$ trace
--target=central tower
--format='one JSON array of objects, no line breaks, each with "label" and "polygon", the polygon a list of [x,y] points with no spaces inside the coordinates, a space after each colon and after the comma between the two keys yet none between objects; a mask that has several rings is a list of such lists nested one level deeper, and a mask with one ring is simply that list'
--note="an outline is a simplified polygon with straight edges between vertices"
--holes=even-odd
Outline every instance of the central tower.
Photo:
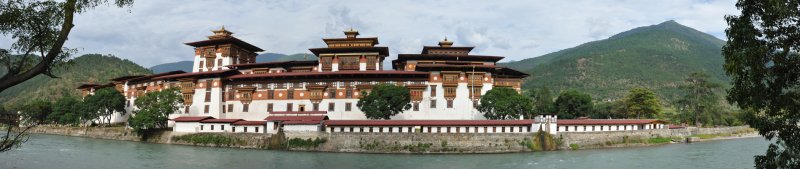
[{"label": "central tower", "polygon": [[369,37],[363,38],[357,37],[359,34],[358,30],[351,29],[344,31],[346,38],[326,38],[322,40],[327,44],[327,48],[314,48],[308,49],[314,54],[319,57],[319,66],[318,70],[321,72],[346,71],[372,71],[381,70],[383,61],[388,54],[388,47],[375,46],[379,43],[377,37]]},{"label": "central tower", "polygon": [[262,49],[232,36],[233,32],[226,30],[224,26],[217,30],[213,30],[213,35],[206,37],[209,39],[200,41],[186,43],[186,44],[195,48],[195,54],[192,72],[199,72],[220,70],[229,69],[224,66],[235,64],[255,63],[257,54],[255,52],[262,52]]}]

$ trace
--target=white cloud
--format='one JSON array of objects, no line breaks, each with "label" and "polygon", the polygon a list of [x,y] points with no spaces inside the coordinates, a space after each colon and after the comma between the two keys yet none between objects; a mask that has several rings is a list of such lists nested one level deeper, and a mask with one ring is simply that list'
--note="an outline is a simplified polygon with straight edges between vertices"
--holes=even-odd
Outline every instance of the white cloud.
[{"label": "white cloud", "polygon": [[[149,1],[136,1],[131,8],[101,7],[76,16],[76,26],[67,43],[68,47],[81,49],[80,53],[96,53],[113,54],[136,62],[147,67],[162,63],[189,60],[192,56],[192,49],[182,43],[205,39],[211,30],[223,25],[238,37],[271,52],[290,54],[304,52],[309,48],[324,46],[321,37],[342,37],[341,31],[351,27],[359,30],[363,36],[379,36],[381,45],[390,47],[392,58],[398,53],[418,53],[423,45],[434,45],[445,36],[455,41],[456,45],[476,45],[475,54],[507,56],[507,61],[534,57],[578,45],[589,41],[603,39],[617,33],[637,27],[657,24],[667,20],[675,20],[680,23],[722,38],[726,25],[724,15],[738,13],[732,0],[708,1],[681,0],[659,1],[620,0],[616,1],[462,1],[456,0],[434,1],[191,1],[187,0]],[[11,38],[3,37],[0,48],[7,48]]]}]

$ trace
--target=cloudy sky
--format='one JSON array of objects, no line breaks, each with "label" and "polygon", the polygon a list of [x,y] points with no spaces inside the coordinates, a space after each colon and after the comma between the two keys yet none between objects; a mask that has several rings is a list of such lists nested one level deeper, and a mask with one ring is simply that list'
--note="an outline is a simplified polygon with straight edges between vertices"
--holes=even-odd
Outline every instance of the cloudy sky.
[{"label": "cloudy sky", "polygon": [[[212,29],[217,29],[222,25],[242,39],[273,53],[307,53],[309,48],[324,46],[322,37],[343,37],[342,30],[352,27],[359,30],[362,36],[378,36],[381,44],[390,48],[391,58],[395,58],[397,53],[419,53],[423,45],[434,45],[445,37],[454,41],[456,45],[476,46],[475,54],[507,56],[504,61],[519,60],[538,56],[595,40],[604,39],[617,33],[637,27],[657,24],[670,19],[723,39],[726,26],[723,16],[738,13],[733,0],[658,0],[648,1],[642,0],[566,1],[562,0],[542,1],[467,1],[463,0],[443,1],[332,1],[255,1],[235,0],[223,1],[169,0],[137,0],[132,7],[118,8],[114,6],[100,7],[77,16],[75,25],[66,46],[79,49],[81,54],[90,53],[111,54],[134,61],[146,67],[169,62],[190,60],[193,54],[192,48],[182,43],[206,39]],[[0,48],[9,48],[11,39],[6,37],[0,44]]]}]

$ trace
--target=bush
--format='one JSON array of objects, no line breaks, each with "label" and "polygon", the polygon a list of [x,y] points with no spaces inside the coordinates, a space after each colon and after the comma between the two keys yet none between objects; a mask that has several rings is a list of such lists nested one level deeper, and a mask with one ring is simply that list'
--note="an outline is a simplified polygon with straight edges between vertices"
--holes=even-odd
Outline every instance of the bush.
[{"label": "bush", "polygon": [[288,141],[288,144],[291,149],[292,148],[300,147],[305,148],[314,148],[318,147],[321,144],[327,142],[327,139],[323,138],[316,138],[312,140],[311,138],[304,139],[298,138],[293,138]]},{"label": "bush", "polygon": [[192,134],[177,136],[173,136],[172,139],[174,141],[183,141],[191,143],[195,145],[200,144],[204,145],[211,144],[216,146],[225,145],[227,146],[244,144],[244,141],[238,138],[223,135],[208,133],[195,133],[197,134]]}]

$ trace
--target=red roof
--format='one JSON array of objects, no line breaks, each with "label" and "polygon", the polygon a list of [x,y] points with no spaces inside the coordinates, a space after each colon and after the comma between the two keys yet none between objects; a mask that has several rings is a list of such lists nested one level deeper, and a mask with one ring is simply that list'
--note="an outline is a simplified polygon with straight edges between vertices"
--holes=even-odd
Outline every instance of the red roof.
[{"label": "red roof", "polygon": [[239,72],[236,70],[232,69],[228,69],[226,70],[217,70],[213,71],[197,72],[187,73],[175,74],[157,77],[152,79],[169,79],[174,78],[193,77],[197,76],[216,75],[220,75],[235,74],[232,72]]},{"label": "red roof", "polygon": [[238,121],[232,124],[235,125],[266,125],[267,123],[267,121],[247,121],[241,120],[243,121]]},{"label": "red roof", "polygon": [[315,66],[319,64],[317,60],[295,60],[291,61],[284,61],[266,62],[252,63],[238,64],[234,64],[228,65],[225,67],[234,68],[241,68],[262,67],[274,67],[272,66],[278,67],[299,66]]},{"label": "red roof", "polygon": [[142,76],[133,78],[127,79],[127,81],[132,82],[142,81],[147,80],[152,80],[153,78],[170,75],[186,73],[186,72],[178,70],[179,71],[173,71],[156,74]]},{"label": "red roof", "polygon": [[270,112],[270,114],[327,114],[327,111],[272,111],[274,112]]},{"label": "red roof", "polygon": [[270,121],[318,121],[327,120],[327,116],[270,116],[266,118],[265,119],[265,120]]},{"label": "red roof", "polygon": [[209,116],[181,116],[183,117],[179,117],[172,119],[172,120],[176,122],[199,122],[208,119],[214,119],[213,117]]},{"label": "red roof", "polygon": [[209,45],[222,44],[231,43],[237,45],[253,52],[259,52],[263,51],[263,49],[239,39],[231,36],[232,37],[228,37],[216,39],[212,39],[186,43],[184,44],[189,45],[195,47],[200,47]]},{"label": "red roof", "polygon": [[328,126],[526,126],[531,125],[535,122],[532,120],[327,120],[324,124]]},{"label": "red roof", "polygon": [[380,56],[381,55],[384,56],[388,56],[389,52],[388,47],[378,46],[370,47],[366,46],[368,47],[346,47],[324,48],[313,48],[309,49],[315,56],[319,56],[320,54],[329,53],[338,53],[357,52],[378,52]]},{"label": "red roof", "polygon": [[322,122],[320,121],[284,121],[286,122],[281,122],[281,124],[285,124],[289,125],[296,124],[301,124],[314,125],[319,124]]},{"label": "red roof", "polygon": [[202,123],[234,123],[240,121],[244,121],[241,119],[208,119],[200,121]]},{"label": "red roof", "polygon": [[665,123],[664,121],[653,119],[596,119],[574,120],[566,120],[558,119],[557,122],[558,125],[636,125],[640,124],[661,123]]}]

